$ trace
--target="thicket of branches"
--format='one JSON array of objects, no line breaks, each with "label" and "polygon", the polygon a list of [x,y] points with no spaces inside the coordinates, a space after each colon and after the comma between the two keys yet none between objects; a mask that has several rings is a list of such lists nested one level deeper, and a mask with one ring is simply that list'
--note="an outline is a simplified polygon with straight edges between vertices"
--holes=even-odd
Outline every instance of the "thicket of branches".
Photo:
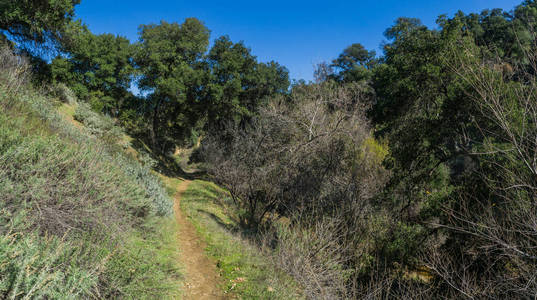
[{"label": "thicket of branches", "polygon": [[209,166],[208,171],[221,184],[228,188],[242,214],[245,227],[255,228],[272,254],[275,262],[302,284],[309,298],[506,298],[532,298],[536,292],[536,208],[537,130],[535,2],[526,1],[510,13],[494,10],[468,15],[460,13],[451,19],[439,17],[439,30],[430,30],[415,19],[400,18],[386,33],[388,39],[383,56],[376,60],[359,44],[350,45],[333,64],[323,64],[316,73],[320,82],[293,86],[289,96],[275,98],[246,126],[231,126],[221,135],[208,136],[203,142],[202,155]]},{"label": "thicket of branches", "polygon": [[259,116],[245,127],[231,126],[223,132],[216,132],[204,139],[202,154],[204,160],[219,183],[227,187],[236,204],[243,209],[244,223],[256,226],[265,221],[299,212],[303,215],[323,215],[340,209],[348,210],[356,203],[364,202],[375,194],[384,175],[380,163],[382,154],[374,151],[383,151],[371,136],[371,132],[365,113],[368,100],[363,98],[365,85],[355,84],[341,87],[329,82],[318,85],[296,87],[290,96],[273,99],[269,105],[261,110]]},{"label": "thicket of branches", "polygon": [[[335,297],[344,293],[348,278],[353,272],[349,269],[352,260],[363,260],[352,252],[366,246],[363,242],[363,235],[372,234],[373,228],[365,220],[376,215],[370,203],[373,197],[383,186],[388,174],[380,165],[386,150],[371,137],[371,129],[365,114],[371,102],[368,86],[360,82],[341,87],[332,82],[295,87],[290,96],[273,99],[247,127],[230,126],[223,134],[219,132],[204,138],[201,156],[209,166],[209,172],[217,182],[227,188],[240,211],[242,222],[246,228],[264,231],[268,244],[274,243],[279,253],[277,261],[285,270],[300,277],[312,297],[323,296]],[[292,228],[269,228],[280,218],[286,219]]]}]

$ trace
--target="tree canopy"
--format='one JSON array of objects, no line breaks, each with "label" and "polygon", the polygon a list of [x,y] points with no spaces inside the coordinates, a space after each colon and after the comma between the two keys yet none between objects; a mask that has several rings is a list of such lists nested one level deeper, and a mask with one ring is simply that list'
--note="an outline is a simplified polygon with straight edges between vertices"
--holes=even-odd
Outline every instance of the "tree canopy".
[{"label": "tree canopy", "polygon": [[351,82],[369,79],[370,75],[370,70],[377,62],[375,58],[376,54],[375,51],[368,51],[360,43],[355,43],[344,49],[337,59],[334,59],[331,66],[336,69],[337,73],[336,79],[342,82]]},{"label": "tree canopy", "polygon": [[191,18],[186,20],[183,24],[162,22],[160,24],[144,25],[140,26],[140,39],[139,50],[136,56],[135,60],[140,72],[139,87],[148,94],[149,105],[151,112],[151,140],[154,148],[163,150],[170,146],[171,140],[184,138],[184,130],[190,129],[193,122],[197,121],[194,117],[197,113],[193,110],[199,100],[199,95],[195,92],[200,89],[204,75],[202,67],[202,58],[207,49],[209,42],[209,30],[197,19]]},{"label": "tree canopy", "polygon": [[69,56],[58,56],[51,62],[51,76],[54,82],[62,82],[69,85],[80,98],[90,102],[95,109],[117,117],[123,102],[129,97],[129,89],[133,80],[135,72],[133,58],[135,49],[128,39],[110,34],[95,35],[79,23],[74,23],[67,29],[62,42],[61,50]]},{"label": "tree canopy", "polygon": [[269,95],[285,93],[289,85],[288,70],[275,62],[263,63],[258,63],[257,59],[243,43],[233,43],[227,36],[217,39],[207,56],[208,79],[206,104],[208,123],[208,127],[217,127],[230,122],[239,122],[253,116]]},{"label": "tree canopy", "polygon": [[81,2],[78,0],[0,0],[0,29],[4,35],[7,34],[16,39],[29,40],[38,42],[42,42],[49,38],[56,38],[66,24],[74,17],[74,7]]}]

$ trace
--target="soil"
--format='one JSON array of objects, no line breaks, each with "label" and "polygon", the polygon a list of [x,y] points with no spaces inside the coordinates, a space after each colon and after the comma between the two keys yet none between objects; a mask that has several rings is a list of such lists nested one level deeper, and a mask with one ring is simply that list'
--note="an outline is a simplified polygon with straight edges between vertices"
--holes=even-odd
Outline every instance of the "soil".
[{"label": "soil", "polygon": [[183,299],[230,299],[230,297],[226,297],[220,287],[222,282],[214,262],[212,261],[204,254],[205,244],[198,235],[192,223],[188,219],[180,207],[180,203],[182,195],[187,189],[191,181],[185,180],[179,184],[175,197],[174,209],[179,229],[178,241],[181,252],[181,264],[184,268],[186,282],[184,288]]}]

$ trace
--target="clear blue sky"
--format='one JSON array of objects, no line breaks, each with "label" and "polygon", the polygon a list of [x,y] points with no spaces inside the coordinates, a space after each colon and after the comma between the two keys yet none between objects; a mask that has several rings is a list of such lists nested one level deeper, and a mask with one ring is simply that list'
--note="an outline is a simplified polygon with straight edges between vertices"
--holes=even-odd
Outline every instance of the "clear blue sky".
[{"label": "clear blue sky", "polygon": [[161,20],[183,22],[186,17],[195,17],[203,21],[210,30],[212,39],[225,34],[229,35],[234,42],[243,41],[261,61],[275,60],[289,69],[292,78],[312,80],[313,66],[319,62],[332,60],[347,46],[356,42],[362,43],[366,48],[380,51],[379,46],[384,39],[383,32],[399,17],[418,17],[429,27],[435,27],[436,18],[442,14],[452,15],[460,9],[465,13],[478,12],[486,8],[500,8],[511,10],[523,0],[411,0],[315,1],[294,1],[290,0],[256,1],[234,0],[229,1],[137,0],[82,0],[76,11],[78,17],[84,21],[94,33],[111,33],[123,35],[134,41],[137,37],[137,29],[140,24],[157,23]]}]

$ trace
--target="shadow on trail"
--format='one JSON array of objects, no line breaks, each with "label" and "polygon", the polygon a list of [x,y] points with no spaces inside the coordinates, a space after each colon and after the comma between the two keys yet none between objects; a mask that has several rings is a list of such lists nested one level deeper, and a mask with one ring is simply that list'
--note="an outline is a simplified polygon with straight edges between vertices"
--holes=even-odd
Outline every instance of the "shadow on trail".
[{"label": "shadow on trail", "polygon": [[204,171],[186,172],[188,171],[183,170],[179,164],[173,156],[169,154],[163,154],[155,153],[148,145],[147,137],[142,136],[138,135],[134,137],[131,143],[132,147],[139,153],[144,153],[156,162],[156,164],[153,169],[158,172],[166,176],[170,177],[179,178],[183,178],[189,180],[208,180],[209,178],[206,172]]}]

